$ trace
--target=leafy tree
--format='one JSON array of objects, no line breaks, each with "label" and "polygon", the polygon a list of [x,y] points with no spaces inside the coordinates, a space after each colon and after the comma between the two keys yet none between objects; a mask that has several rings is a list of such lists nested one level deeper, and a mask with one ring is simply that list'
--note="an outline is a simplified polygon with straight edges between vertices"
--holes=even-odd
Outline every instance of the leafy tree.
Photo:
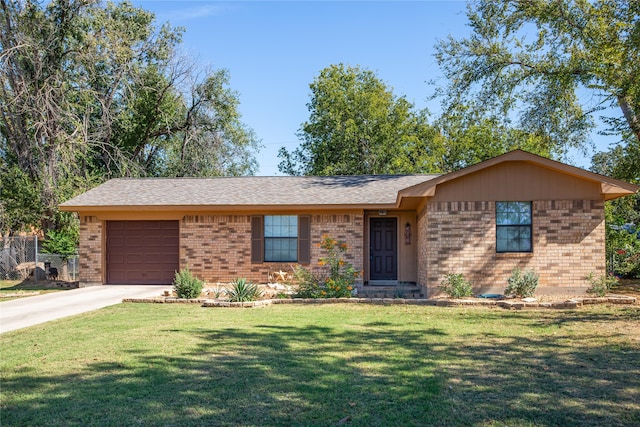
[{"label": "leafy tree", "polygon": [[[640,193],[607,202],[605,208],[606,232],[606,258],[609,265],[609,270],[621,275],[631,277],[640,277]],[[592,159],[592,171],[636,183],[640,183],[640,168],[638,156],[630,156],[625,152],[628,147],[617,146],[608,151],[596,154]]]},{"label": "leafy tree", "polygon": [[238,110],[239,100],[236,92],[228,88],[229,76],[227,70],[216,70],[203,81],[193,86],[190,95],[189,111],[182,125],[183,129],[177,133],[178,142],[167,149],[166,170],[165,175],[176,176],[200,176],[245,175],[253,174],[257,168],[257,163],[253,154],[258,145],[254,132],[241,122]]},{"label": "leafy tree", "polygon": [[[60,202],[110,177],[125,176],[161,176],[251,174],[256,168],[254,156],[258,143],[253,132],[240,122],[237,94],[227,88],[229,75],[224,71],[200,73],[192,62],[176,54],[183,30],[166,25],[156,25],[154,15],[127,2],[107,3],[85,0],[54,0],[43,5],[33,0],[18,1],[0,0],[0,74],[2,81],[0,92],[0,165],[3,174],[16,170],[38,189],[38,224],[30,224],[45,230],[61,230],[74,220],[56,209]],[[4,203],[5,217],[9,211],[14,218],[17,211]],[[23,213],[32,209],[24,205]]]},{"label": "leafy tree", "polygon": [[43,251],[47,253],[60,255],[61,259],[66,262],[70,257],[76,254],[76,249],[78,245],[78,237],[77,233],[51,230],[47,233],[47,237],[43,244]]},{"label": "leafy tree", "polygon": [[397,97],[372,71],[340,64],[323,69],[311,85],[311,100],[307,105],[310,112],[309,120],[302,125],[298,135],[302,140],[301,145],[291,153],[282,147],[278,155],[282,160],[278,168],[281,172],[293,175],[327,175],[376,174],[410,172],[432,167],[427,141],[436,135],[435,130],[427,124],[426,113],[414,111],[414,106],[403,97]]},{"label": "leafy tree", "polygon": [[66,280],[69,277],[68,272],[68,266],[67,261],[73,256],[77,254],[77,249],[79,241],[79,231],[77,226],[68,225],[60,230],[50,230],[47,234],[42,246],[42,251],[45,253],[55,254],[59,256],[61,261],[60,268],[61,266],[60,277]]},{"label": "leafy tree", "polygon": [[[625,197],[620,202],[616,201],[608,202],[605,207],[606,235],[606,259],[608,264],[609,270],[624,277],[636,278],[640,278],[640,226],[638,220],[640,209],[640,199],[636,196]],[[635,222],[631,219],[635,217]]]},{"label": "leafy tree", "polygon": [[433,140],[431,150],[434,154],[434,169],[431,171],[444,173],[454,171],[500,155],[517,148],[547,157],[551,154],[548,149],[545,138],[508,125],[494,118],[479,117],[470,110],[459,105],[456,112],[451,111],[442,115],[435,123],[441,130],[440,137]]},{"label": "leafy tree", "polygon": [[[620,114],[601,118],[608,127],[604,133],[620,135],[620,144],[608,152],[596,154],[592,161],[594,171],[636,183],[640,182],[640,81],[637,77],[640,73],[640,2],[609,0],[479,0],[469,4],[467,15],[472,32],[467,38],[457,39],[450,37],[438,43],[436,57],[450,84],[436,92],[442,99],[444,113],[440,121],[448,137],[456,141],[453,159],[459,162],[451,167],[458,167],[480,159],[475,148],[482,143],[481,155],[506,148],[505,143],[552,157],[562,157],[570,147],[585,149],[595,122],[595,116],[605,110]],[[640,274],[640,246],[635,234],[627,231],[625,224],[638,224],[640,200],[637,195],[606,203],[606,218],[607,260],[624,257],[624,263],[615,264],[619,272],[629,275]],[[494,124],[494,134],[487,133],[487,122]]]},{"label": "leafy tree", "polygon": [[[469,37],[458,40],[451,36],[437,45],[436,59],[450,83],[436,94],[442,96],[445,112],[455,111],[461,104],[482,116],[508,123],[517,118],[519,128],[532,135],[539,135],[547,145],[544,149],[554,156],[561,156],[570,147],[584,148],[589,132],[594,126],[593,114],[610,107],[617,108],[621,115],[605,118],[609,131],[626,137],[625,142],[634,146],[630,151],[637,152],[640,139],[640,49],[640,2],[609,0],[498,0],[480,0],[470,3],[467,14],[472,32]],[[579,96],[580,91],[589,91],[591,96]]]},{"label": "leafy tree", "polygon": [[15,232],[23,231],[27,231],[32,224],[37,224],[41,216],[40,193],[38,188],[33,184],[25,173],[15,166],[7,168],[0,163],[0,195],[0,237],[7,236]]}]

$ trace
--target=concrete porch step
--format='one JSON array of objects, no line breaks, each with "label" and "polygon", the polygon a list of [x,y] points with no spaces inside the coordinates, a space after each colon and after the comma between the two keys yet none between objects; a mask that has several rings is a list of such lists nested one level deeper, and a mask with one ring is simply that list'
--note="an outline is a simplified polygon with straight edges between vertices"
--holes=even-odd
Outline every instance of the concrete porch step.
[{"label": "concrete porch step", "polygon": [[421,288],[417,286],[405,285],[386,285],[382,286],[378,285],[370,286],[372,285],[362,285],[358,287],[358,297],[363,298],[406,298],[415,299],[426,298]]}]

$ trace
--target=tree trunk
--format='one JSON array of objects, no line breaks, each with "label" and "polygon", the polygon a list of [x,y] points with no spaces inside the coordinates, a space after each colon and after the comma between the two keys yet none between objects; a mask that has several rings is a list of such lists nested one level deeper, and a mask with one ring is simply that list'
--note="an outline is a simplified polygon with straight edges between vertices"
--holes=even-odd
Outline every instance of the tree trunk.
[{"label": "tree trunk", "polygon": [[618,97],[618,101],[624,116],[629,126],[636,138],[639,143],[640,141],[640,120],[634,107],[629,102],[626,96],[620,95]]}]

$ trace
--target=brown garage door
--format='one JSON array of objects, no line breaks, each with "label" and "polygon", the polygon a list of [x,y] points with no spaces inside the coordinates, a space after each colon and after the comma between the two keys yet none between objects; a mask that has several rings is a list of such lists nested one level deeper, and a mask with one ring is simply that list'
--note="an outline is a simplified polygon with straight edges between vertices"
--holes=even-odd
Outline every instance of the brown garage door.
[{"label": "brown garage door", "polygon": [[114,284],[171,284],[179,266],[179,226],[178,221],[107,221],[107,283]]}]

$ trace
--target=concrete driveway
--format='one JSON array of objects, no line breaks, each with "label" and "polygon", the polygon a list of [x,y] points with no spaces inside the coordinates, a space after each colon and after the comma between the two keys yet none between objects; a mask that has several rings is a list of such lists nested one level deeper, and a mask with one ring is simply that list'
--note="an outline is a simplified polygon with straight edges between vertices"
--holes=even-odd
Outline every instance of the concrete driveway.
[{"label": "concrete driveway", "polygon": [[156,296],[160,296],[164,290],[169,290],[173,287],[166,285],[104,285],[51,293],[30,297],[21,298],[0,303],[0,333],[6,332],[98,309],[104,307],[121,303],[123,298],[140,298]]}]

